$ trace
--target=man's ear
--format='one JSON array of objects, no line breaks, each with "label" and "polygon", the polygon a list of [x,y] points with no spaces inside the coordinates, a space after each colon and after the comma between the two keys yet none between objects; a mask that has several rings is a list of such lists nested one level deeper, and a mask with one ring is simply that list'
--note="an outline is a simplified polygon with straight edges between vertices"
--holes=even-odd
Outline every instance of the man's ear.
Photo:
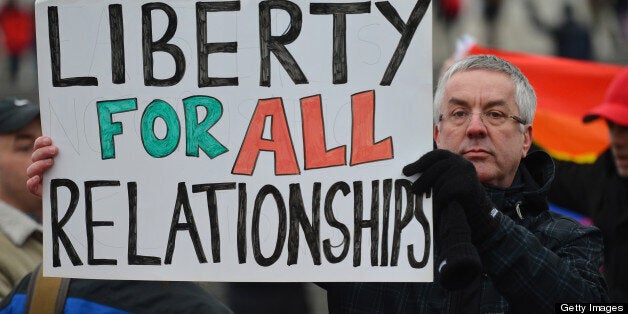
[{"label": "man's ear", "polygon": [[433,135],[434,141],[436,145],[437,146],[438,146],[439,140],[439,127],[437,123],[436,125],[434,125]]},{"label": "man's ear", "polygon": [[524,140],[522,150],[522,154],[521,158],[525,158],[532,144],[532,124],[525,126],[524,134]]}]

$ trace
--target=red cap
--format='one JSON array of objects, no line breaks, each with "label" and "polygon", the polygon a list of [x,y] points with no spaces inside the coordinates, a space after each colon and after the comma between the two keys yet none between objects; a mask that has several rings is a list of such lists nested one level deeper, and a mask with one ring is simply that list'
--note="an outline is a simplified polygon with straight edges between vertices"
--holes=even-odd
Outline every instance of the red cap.
[{"label": "red cap", "polygon": [[615,77],[607,89],[604,102],[588,111],[584,117],[583,122],[589,122],[601,117],[618,125],[624,126],[628,126],[628,67],[626,67]]}]

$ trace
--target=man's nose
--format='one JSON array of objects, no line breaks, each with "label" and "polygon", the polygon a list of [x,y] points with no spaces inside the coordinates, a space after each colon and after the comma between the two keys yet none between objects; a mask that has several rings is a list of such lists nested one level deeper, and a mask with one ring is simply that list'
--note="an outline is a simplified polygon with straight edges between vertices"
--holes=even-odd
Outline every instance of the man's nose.
[{"label": "man's nose", "polygon": [[482,138],[486,136],[487,132],[486,125],[485,125],[481,114],[474,114],[470,115],[469,120],[467,127],[467,136],[470,138]]}]

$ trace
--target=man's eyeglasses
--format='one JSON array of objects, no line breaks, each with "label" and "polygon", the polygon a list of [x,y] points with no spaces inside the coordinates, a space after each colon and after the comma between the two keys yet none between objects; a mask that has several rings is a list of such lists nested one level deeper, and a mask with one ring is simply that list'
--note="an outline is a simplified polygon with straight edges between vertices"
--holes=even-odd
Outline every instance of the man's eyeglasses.
[{"label": "man's eyeglasses", "polygon": [[482,121],[485,125],[496,126],[500,126],[504,124],[507,120],[511,119],[523,125],[527,125],[521,117],[510,115],[498,110],[490,110],[485,112],[475,113],[469,111],[461,110],[457,110],[445,115],[441,114],[439,117],[439,122],[444,120],[451,124],[456,126],[460,126],[470,121],[472,116],[476,114],[479,114]]}]

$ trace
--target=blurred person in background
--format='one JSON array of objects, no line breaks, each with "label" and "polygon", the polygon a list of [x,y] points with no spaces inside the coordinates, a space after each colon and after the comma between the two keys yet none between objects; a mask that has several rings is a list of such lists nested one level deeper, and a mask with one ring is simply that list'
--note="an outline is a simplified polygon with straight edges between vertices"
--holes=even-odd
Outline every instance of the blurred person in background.
[{"label": "blurred person in background", "polygon": [[42,232],[40,223],[42,216],[42,209],[41,200],[29,192],[25,185],[27,180],[26,169],[30,163],[35,139],[41,135],[41,131],[38,107],[25,100],[11,98],[0,100],[0,299],[4,298],[13,287],[18,284],[20,280],[40,263],[42,258]]},{"label": "blurred person in background", "polygon": [[0,8],[0,29],[2,33],[2,43],[9,59],[9,66],[10,82],[13,83],[17,80],[19,71],[20,62],[25,53],[31,50],[34,46],[35,32],[35,28],[34,15],[32,11],[18,5],[15,0],[8,0]]},{"label": "blurred person in background", "polygon": [[576,20],[573,8],[571,4],[564,2],[562,10],[563,15],[561,23],[555,26],[544,22],[540,17],[536,8],[530,0],[526,0],[526,6],[532,23],[538,30],[551,36],[554,43],[554,53],[556,56],[582,60],[593,60],[593,55],[591,37],[588,27]]},{"label": "blurred person in background", "polygon": [[502,5],[502,0],[484,0],[483,5],[482,16],[484,20],[487,37],[487,45],[490,47],[497,47],[498,29],[498,21]]},{"label": "blurred person in background", "polygon": [[610,147],[601,154],[593,164],[584,164],[555,160],[556,168],[556,177],[549,193],[549,201],[555,204],[586,215],[592,218],[594,224],[602,230],[605,249],[603,269],[609,288],[609,293],[614,302],[628,302],[628,267],[626,267],[628,259],[628,66],[614,78],[607,91],[604,102],[590,110],[582,121],[588,122],[601,118],[605,120],[609,128]]},{"label": "blurred person in background", "polygon": [[434,2],[436,12],[438,17],[444,21],[446,29],[449,29],[457,20],[459,18],[462,5],[462,0],[438,0]]}]

